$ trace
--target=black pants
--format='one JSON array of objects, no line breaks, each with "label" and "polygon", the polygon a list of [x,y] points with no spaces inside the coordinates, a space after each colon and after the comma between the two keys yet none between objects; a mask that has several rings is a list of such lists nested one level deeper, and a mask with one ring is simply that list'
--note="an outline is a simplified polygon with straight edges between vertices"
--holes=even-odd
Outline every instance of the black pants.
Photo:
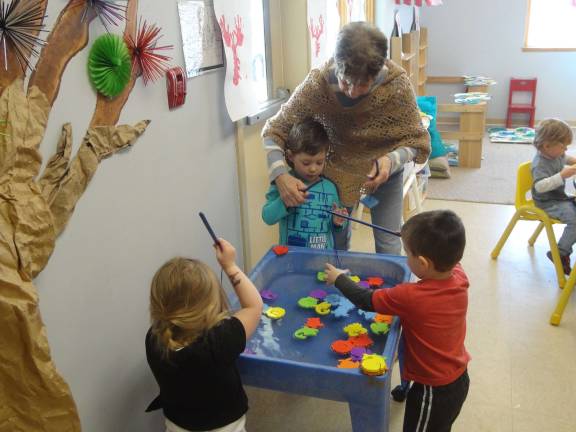
[{"label": "black pants", "polygon": [[403,432],[449,432],[454,422],[458,416],[468,393],[470,381],[466,370],[462,375],[451,383],[443,386],[429,386],[414,382],[408,394],[405,411]]}]

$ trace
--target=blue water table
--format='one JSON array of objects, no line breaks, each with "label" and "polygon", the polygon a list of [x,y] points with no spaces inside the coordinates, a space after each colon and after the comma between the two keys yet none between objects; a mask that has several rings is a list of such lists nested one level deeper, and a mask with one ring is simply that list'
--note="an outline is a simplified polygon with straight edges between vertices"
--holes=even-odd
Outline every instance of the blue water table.
[{"label": "blue water table", "polygon": [[[385,288],[410,279],[410,273],[405,257],[377,254],[319,250],[291,246],[286,254],[279,256],[269,250],[248,275],[262,293],[264,290],[265,308],[275,308],[270,316],[264,314],[258,328],[250,340],[238,363],[243,383],[250,386],[349,403],[353,432],[388,432],[391,373],[399,340],[400,327],[398,318],[394,317],[387,332],[371,332],[370,327],[375,315],[360,311],[344,298],[335,287],[330,287],[319,281],[318,272],[323,271],[326,261],[340,268],[349,269],[362,280],[373,278],[383,280]],[[349,337],[343,329],[357,328],[359,323],[368,333],[360,336],[370,338],[373,343],[367,348],[371,353],[385,357],[389,370],[382,375],[370,376],[362,373],[359,368],[338,368],[339,361],[350,362],[345,356],[334,351],[331,347],[341,344]],[[319,303],[330,302],[329,313],[325,304],[318,308],[310,307],[310,296],[326,296],[318,299]],[[305,323],[314,323],[315,329],[305,331]]]}]

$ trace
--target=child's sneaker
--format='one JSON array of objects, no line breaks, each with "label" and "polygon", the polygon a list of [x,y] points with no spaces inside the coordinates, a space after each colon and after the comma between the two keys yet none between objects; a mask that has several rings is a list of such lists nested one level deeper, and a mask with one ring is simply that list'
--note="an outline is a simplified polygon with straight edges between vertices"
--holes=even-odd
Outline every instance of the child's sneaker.
[{"label": "child's sneaker", "polygon": [[391,392],[392,397],[394,401],[399,402],[403,402],[406,400],[407,396],[410,386],[406,386],[406,388],[401,385],[397,385]]},{"label": "child's sneaker", "polygon": [[[569,275],[571,271],[570,260],[570,256],[566,255],[560,255],[561,262],[563,270],[565,274],[565,275]],[[553,257],[552,259],[551,251],[548,251],[546,254],[549,260],[550,259],[553,263]]]}]

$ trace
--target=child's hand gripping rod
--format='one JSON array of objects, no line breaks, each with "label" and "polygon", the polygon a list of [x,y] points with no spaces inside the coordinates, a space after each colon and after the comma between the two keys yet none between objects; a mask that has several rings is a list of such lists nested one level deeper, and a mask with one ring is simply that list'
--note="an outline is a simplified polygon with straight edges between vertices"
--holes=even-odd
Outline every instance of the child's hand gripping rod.
[{"label": "child's hand gripping rod", "polygon": [[345,215],[329,210],[324,210],[324,211],[336,216],[361,224],[365,225],[372,228],[382,231],[395,236],[401,237],[401,233],[399,232],[393,231],[378,225],[376,225]]}]

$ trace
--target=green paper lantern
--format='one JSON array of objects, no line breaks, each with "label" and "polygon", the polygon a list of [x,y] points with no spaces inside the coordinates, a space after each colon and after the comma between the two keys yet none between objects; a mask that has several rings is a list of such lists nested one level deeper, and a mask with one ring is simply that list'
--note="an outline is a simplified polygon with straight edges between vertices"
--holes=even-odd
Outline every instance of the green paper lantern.
[{"label": "green paper lantern", "polygon": [[96,39],[89,53],[88,68],[90,79],[95,88],[102,94],[111,98],[115,97],[121,93],[130,81],[131,73],[131,64],[132,60],[127,45],[120,36],[112,34],[105,34]]}]

